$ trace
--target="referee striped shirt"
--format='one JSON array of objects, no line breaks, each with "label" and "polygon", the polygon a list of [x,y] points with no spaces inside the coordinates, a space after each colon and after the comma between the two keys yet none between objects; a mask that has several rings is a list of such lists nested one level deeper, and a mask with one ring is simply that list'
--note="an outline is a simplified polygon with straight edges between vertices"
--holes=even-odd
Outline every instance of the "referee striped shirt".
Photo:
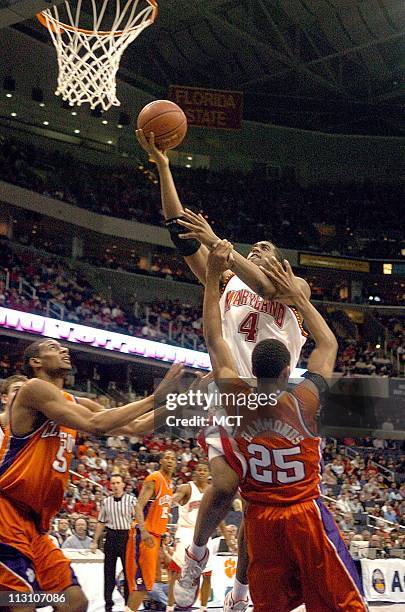
[{"label": "referee striped shirt", "polygon": [[106,527],[113,530],[129,530],[131,525],[134,514],[134,509],[138,498],[125,492],[121,498],[116,498],[112,495],[104,500],[98,516],[98,521],[105,524]]}]

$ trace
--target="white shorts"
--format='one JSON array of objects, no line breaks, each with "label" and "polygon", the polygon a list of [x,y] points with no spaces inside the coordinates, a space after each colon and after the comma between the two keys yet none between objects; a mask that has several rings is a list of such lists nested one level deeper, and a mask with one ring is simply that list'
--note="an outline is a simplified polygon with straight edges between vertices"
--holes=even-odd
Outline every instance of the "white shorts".
[{"label": "white shorts", "polygon": [[209,461],[222,455],[241,480],[245,478],[247,471],[247,462],[242,452],[240,451],[234,438],[226,432],[224,428],[215,426],[211,426],[204,429],[201,433],[198,441],[208,456]]},{"label": "white shorts", "polygon": [[[192,544],[194,532],[194,528],[180,527],[176,530],[175,539],[175,544],[174,553],[171,560],[180,570],[184,564],[185,554],[186,548]],[[203,573],[204,574],[211,572],[213,568],[212,539],[210,538],[207,544],[209,555],[208,561]]]}]

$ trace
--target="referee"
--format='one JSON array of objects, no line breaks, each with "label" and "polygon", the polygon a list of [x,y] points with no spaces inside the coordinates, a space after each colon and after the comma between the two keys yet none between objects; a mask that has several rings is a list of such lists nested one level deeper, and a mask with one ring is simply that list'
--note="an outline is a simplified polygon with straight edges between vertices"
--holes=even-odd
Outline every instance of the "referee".
[{"label": "referee", "polygon": [[[136,497],[123,492],[125,485],[122,476],[118,474],[113,474],[110,478],[110,482],[112,495],[106,498],[102,503],[94,536],[90,549],[94,552],[97,550],[99,540],[103,532],[105,526],[107,531],[104,549],[105,558],[104,563],[104,588],[105,612],[111,612],[113,607],[113,601],[112,596],[116,583],[116,562],[120,557],[125,574],[125,560],[126,546],[135,506],[137,501]],[[125,588],[125,603],[129,597],[127,581],[125,577],[124,590]]]}]

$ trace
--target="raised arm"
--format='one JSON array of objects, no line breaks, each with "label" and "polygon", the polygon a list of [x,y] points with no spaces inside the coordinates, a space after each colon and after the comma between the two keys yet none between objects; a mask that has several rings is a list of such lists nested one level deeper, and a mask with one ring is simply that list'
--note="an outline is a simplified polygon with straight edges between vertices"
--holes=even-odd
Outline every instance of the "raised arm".
[{"label": "raised arm", "polygon": [[127,424],[146,412],[152,409],[154,405],[154,395],[139,401],[131,403],[125,406],[99,412],[93,412],[81,404],[74,404],[64,398],[60,391],[51,383],[35,378],[26,383],[18,395],[18,404],[26,408],[40,412],[57,423],[82,431],[100,435]]},{"label": "raised arm", "polygon": [[[167,393],[173,392],[177,390],[177,383],[183,375],[184,371],[183,365],[179,363],[171,366],[171,368],[167,371],[165,376],[154,392],[154,396],[155,400],[153,405],[145,404],[143,413],[140,411],[135,419],[127,425],[119,427],[107,432],[112,435],[139,435],[148,433],[164,425],[164,417],[168,414],[165,406],[158,408],[156,407],[165,401]],[[107,411],[102,405],[88,398],[76,398],[79,403],[95,413]]]},{"label": "raised arm", "polygon": [[336,338],[324,319],[312,304],[302,289],[302,287],[295,276],[288,261],[284,259],[284,266],[273,257],[269,263],[269,269],[262,268],[262,271],[271,278],[285,295],[291,297],[302,315],[305,318],[306,324],[314,340],[316,345],[310,356],[307,367],[308,371],[322,375],[326,379],[330,378],[334,370],[338,346]]},{"label": "raised arm", "polygon": [[190,240],[185,242],[176,237],[181,229],[176,220],[184,215],[184,209],[179,198],[170,168],[169,160],[165,152],[161,151],[155,146],[153,133],[152,132],[149,142],[142,130],[136,130],[136,136],[141,147],[148,153],[150,160],[155,162],[159,173],[161,197],[163,212],[171,236],[174,243],[184,257],[186,262],[196,277],[204,284],[205,280],[208,251],[206,247]]},{"label": "raised arm", "polygon": [[[259,266],[253,263],[236,251],[232,251],[232,257],[227,268],[231,270],[246,284],[256,293],[264,299],[269,299],[278,298],[278,290],[270,277],[263,273]],[[177,222],[186,229],[182,235],[183,239],[197,239],[209,252],[221,240],[215,233],[205,218],[201,214],[197,214],[186,208],[184,211],[184,218]],[[310,294],[310,290],[308,285],[304,279],[299,279],[303,290],[309,298]]]},{"label": "raised arm", "polygon": [[204,335],[210,357],[215,379],[233,378],[238,376],[236,366],[229,347],[227,343],[223,338],[221,317],[219,303],[219,280],[229,264],[228,261],[232,251],[232,246],[226,241],[221,241],[210,254],[208,258],[206,283],[204,295],[203,312],[203,323]]},{"label": "raised arm", "polygon": [[57,423],[82,431],[100,435],[120,428],[134,421],[164,401],[167,394],[174,390],[183,373],[183,368],[180,363],[172,366],[156,390],[154,394],[146,398],[121,407],[108,410],[95,411],[79,403],[74,404],[66,400],[59,390],[52,384],[37,378],[31,379],[21,389],[17,398],[18,404],[26,408],[40,412]]}]

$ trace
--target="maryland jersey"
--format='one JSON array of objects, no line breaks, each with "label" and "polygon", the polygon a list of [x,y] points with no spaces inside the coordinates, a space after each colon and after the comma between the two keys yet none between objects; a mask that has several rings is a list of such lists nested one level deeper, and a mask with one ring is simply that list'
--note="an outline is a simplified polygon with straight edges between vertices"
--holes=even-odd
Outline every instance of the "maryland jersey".
[{"label": "maryland jersey", "polygon": [[[238,451],[233,457],[242,466],[243,478],[240,486],[242,495],[246,500],[256,504],[275,505],[288,505],[317,499],[320,494],[320,486],[321,439],[315,435],[317,414],[320,406],[319,397],[316,391],[312,391],[307,382],[303,382],[296,387],[292,393],[284,392],[277,397],[277,402],[274,406],[262,407],[255,411],[245,410],[241,424],[236,433],[235,439]],[[231,382],[233,393],[250,393],[251,389],[239,379]]]},{"label": "maryland jersey", "polygon": [[[0,430],[0,498],[2,494],[22,509],[28,509],[34,513],[38,522],[38,528],[42,531],[47,531],[52,518],[59,510],[62,504],[65,489],[68,481],[69,471],[76,435],[76,431],[57,424],[47,419],[43,424],[30,434],[22,437],[14,436],[8,426],[4,431]],[[74,397],[63,391],[64,396],[70,401],[75,402]]]},{"label": "maryland jersey", "polygon": [[172,480],[168,481],[160,471],[156,471],[149,475],[144,482],[154,482],[154,497],[146,505],[144,509],[144,523],[145,527],[148,532],[157,536],[163,535],[166,531],[172,502],[173,492],[173,485]]},{"label": "maryland jersey", "polygon": [[239,376],[252,378],[251,363],[252,352],[256,344],[262,340],[271,338],[279,340],[286,345],[291,355],[291,372],[297,365],[301,350],[306,341],[307,334],[303,330],[299,316],[294,309],[276,301],[265,300],[255,293],[241,280],[237,276],[232,275],[225,286],[220,302],[223,335],[231,349],[237,364]]},{"label": "maryland jersey", "polygon": [[178,529],[183,528],[195,528],[198,512],[201,501],[203,494],[194,482],[190,482],[188,483],[191,488],[191,495],[188,502],[186,504],[179,506],[179,513],[177,525]]}]

